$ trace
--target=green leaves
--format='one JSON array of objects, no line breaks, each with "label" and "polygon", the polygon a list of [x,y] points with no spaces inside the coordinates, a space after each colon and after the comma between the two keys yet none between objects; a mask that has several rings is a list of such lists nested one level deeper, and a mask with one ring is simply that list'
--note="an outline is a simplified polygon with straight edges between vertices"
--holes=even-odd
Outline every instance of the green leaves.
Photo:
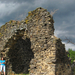
[{"label": "green leaves", "polygon": [[[69,48],[68,51],[69,52],[68,57],[71,57],[71,65],[75,59],[75,51],[73,51],[73,50]],[[69,56],[69,54],[70,54],[70,55]]]}]

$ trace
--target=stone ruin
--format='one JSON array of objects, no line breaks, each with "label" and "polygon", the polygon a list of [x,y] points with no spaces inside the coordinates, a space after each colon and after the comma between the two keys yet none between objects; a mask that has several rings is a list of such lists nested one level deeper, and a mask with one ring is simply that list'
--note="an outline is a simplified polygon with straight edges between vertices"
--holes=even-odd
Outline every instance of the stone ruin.
[{"label": "stone ruin", "polygon": [[11,20],[4,25],[0,27],[0,53],[5,57],[6,63],[6,74],[9,75],[13,75],[25,73],[29,73],[29,75],[71,75],[71,69],[70,62],[69,58],[68,58],[66,53],[65,46],[66,45],[62,44],[61,39],[54,36],[54,22],[53,18],[47,10],[43,8],[40,7],[34,10],[29,12],[28,15],[24,20],[20,21]]},{"label": "stone ruin", "polygon": [[72,74],[73,75],[75,75],[75,60],[74,60],[71,66]]}]

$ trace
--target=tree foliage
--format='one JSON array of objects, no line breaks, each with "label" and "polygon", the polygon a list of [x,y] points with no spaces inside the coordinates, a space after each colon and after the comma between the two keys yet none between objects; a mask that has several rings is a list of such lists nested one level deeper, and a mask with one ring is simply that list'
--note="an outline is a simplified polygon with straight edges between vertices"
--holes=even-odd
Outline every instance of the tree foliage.
[{"label": "tree foliage", "polygon": [[[69,48],[68,51],[69,52],[68,57],[72,58],[71,59],[71,65],[75,59],[75,51],[73,51],[73,50]],[[70,55],[69,56],[69,54],[70,54]]]}]

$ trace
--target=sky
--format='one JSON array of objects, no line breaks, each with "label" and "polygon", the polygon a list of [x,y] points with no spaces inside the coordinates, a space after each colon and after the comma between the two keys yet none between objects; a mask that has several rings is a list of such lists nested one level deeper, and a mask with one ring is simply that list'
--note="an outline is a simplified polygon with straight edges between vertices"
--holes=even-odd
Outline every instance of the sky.
[{"label": "sky", "polygon": [[57,10],[55,13],[56,14],[53,14],[54,24],[55,32],[54,30],[54,35],[62,40],[62,43],[65,44],[65,48],[67,51],[70,47],[72,50],[75,50],[75,45],[71,44],[72,43],[67,43],[67,41],[63,39],[66,39],[66,37],[72,41],[74,44],[75,42],[75,0],[0,0],[0,26],[4,25],[5,23],[11,20],[20,20],[20,21],[24,19],[25,19],[28,14],[29,11],[32,11],[39,7],[43,7],[41,8],[47,9],[47,11],[51,13],[52,11]]}]

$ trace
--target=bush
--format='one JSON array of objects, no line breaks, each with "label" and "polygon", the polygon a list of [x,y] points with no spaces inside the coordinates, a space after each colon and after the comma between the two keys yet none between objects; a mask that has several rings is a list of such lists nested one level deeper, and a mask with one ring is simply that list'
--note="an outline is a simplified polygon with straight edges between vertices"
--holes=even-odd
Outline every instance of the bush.
[{"label": "bush", "polygon": [[[68,57],[72,58],[71,59],[71,65],[75,59],[75,51],[73,51],[73,50],[69,48],[68,51],[69,52]],[[70,55],[69,56],[69,54],[70,54]]]}]

